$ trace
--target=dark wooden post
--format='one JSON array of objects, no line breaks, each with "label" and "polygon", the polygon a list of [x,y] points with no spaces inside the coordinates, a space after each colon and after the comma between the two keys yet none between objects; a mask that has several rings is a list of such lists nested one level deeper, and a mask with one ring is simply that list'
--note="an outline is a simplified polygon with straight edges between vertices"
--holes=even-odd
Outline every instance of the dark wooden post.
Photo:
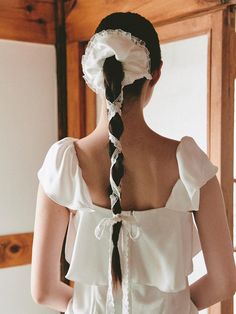
[{"label": "dark wooden post", "polygon": [[66,36],[65,19],[65,15],[64,0],[56,0],[55,3],[55,26],[56,40],[55,44],[56,52],[57,76],[57,87],[58,109],[58,135],[59,139],[63,138],[63,137],[67,136],[67,79],[66,48]]},{"label": "dark wooden post", "polygon": [[[58,112],[58,138],[61,139],[67,136],[68,132],[67,121],[67,71],[66,42],[66,38],[65,15],[65,0],[55,0],[55,27],[56,39],[55,43],[56,53],[56,58],[57,80],[57,90]],[[64,277],[68,270],[69,265],[65,259],[65,245],[68,228],[67,228],[62,247],[60,262],[61,281],[68,283],[70,282]]]}]

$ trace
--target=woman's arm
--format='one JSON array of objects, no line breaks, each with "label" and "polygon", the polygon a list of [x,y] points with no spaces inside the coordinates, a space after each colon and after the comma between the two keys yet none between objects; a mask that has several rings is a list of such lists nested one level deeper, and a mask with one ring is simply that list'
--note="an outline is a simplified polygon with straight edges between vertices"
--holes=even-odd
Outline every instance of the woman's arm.
[{"label": "woman's arm", "polygon": [[69,210],[50,199],[44,192],[40,184],[39,185],[36,206],[36,210],[33,241],[32,254],[31,281],[31,294],[36,303],[45,305],[55,310],[63,312],[66,310],[67,305],[73,294],[73,288],[60,281],[60,258],[64,239],[69,218]]},{"label": "woman's arm", "polygon": [[202,249],[207,271],[207,274],[202,277],[191,285],[190,288],[191,299],[199,310],[204,309],[220,301],[230,298],[236,292],[236,271],[233,253],[233,247],[227,220],[226,211],[222,191],[218,180],[216,176],[213,176],[205,185],[201,187],[200,194],[200,201],[199,210],[194,213],[195,221],[198,228]]}]

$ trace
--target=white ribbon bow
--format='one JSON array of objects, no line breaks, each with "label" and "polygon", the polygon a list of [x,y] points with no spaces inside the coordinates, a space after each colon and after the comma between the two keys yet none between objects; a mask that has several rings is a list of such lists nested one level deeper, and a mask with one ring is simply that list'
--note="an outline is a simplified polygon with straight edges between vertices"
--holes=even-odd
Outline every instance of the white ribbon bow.
[{"label": "white ribbon bow", "polygon": [[[123,293],[122,304],[122,314],[129,314],[129,261],[128,257],[129,253],[128,246],[128,241],[130,237],[134,241],[140,237],[141,233],[141,229],[133,215],[126,215],[119,213],[120,214],[115,214],[111,217],[107,217],[102,219],[96,227],[95,230],[95,236],[100,240],[104,234],[104,230],[108,227],[111,234],[112,230],[112,225],[117,222],[122,221],[122,240],[123,238],[122,245],[122,255],[124,258],[124,263],[122,275],[122,289]],[[112,244],[111,235],[109,238],[109,252],[108,275],[108,286],[106,304],[106,314],[115,314],[115,307],[113,294],[112,289],[111,263]],[[134,226],[136,231],[133,236],[132,232],[132,227]]]},{"label": "white ribbon bow", "polygon": [[[112,225],[117,222],[122,221],[122,225],[127,231],[131,239],[135,241],[135,240],[139,238],[140,234],[140,228],[134,216],[132,215],[113,214],[113,216],[111,217],[107,217],[102,219],[96,227],[95,230],[95,236],[100,240],[103,235],[104,231],[106,227],[110,227],[110,229]],[[135,226],[136,230],[135,234],[133,237],[132,230],[132,226]]]}]

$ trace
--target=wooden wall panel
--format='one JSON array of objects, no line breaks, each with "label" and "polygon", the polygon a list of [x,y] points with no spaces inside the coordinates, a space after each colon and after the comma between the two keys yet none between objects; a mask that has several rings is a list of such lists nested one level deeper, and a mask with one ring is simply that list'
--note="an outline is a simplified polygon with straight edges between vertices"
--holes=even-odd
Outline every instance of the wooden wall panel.
[{"label": "wooden wall panel", "polygon": [[67,43],[67,86],[68,104],[67,108],[68,128],[68,136],[80,138],[86,135],[86,129],[85,106],[85,83],[82,77],[81,61],[81,57],[84,52],[84,45],[80,43],[75,42],[73,43]]},{"label": "wooden wall panel", "polygon": [[56,65],[57,73],[57,89],[58,111],[58,134],[59,140],[67,136],[67,72],[66,43],[65,21],[64,0],[58,0],[55,9],[55,15],[56,37],[56,41],[55,45],[56,51],[56,55],[57,67]]},{"label": "wooden wall panel", "polygon": [[[209,130],[209,137],[212,159],[220,166],[218,176],[224,196],[226,211],[232,242],[233,242],[233,178],[234,142],[234,95],[235,61],[235,50],[232,48],[236,46],[236,37],[234,29],[234,24],[231,20],[231,9],[229,6],[226,10],[218,12],[212,16],[211,57],[211,84],[210,88],[211,98],[211,110]],[[229,300],[225,300],[215,305],[210,309],[209,314],[233,314],[233,300],[231,297]]]},{"label": "wooden wall panel", "polygon": [[[76,41],[85,41],[89,39],[94,32],[96,27],[103,17],[113,12],[119,11],[124,12],[130,11],[139,13],[149,19],[153,24],[160,25],[172,22],[176,20],[182,19],[188,16],[196,14],[202,14],[207,11],[223,7],[236,1],[206,0],[197,1],[195,0],[189,0],[187,4],[185,0],[161,0],[139,1],[141,0],[125,1],[120,0],[114,1],[97,0],[97,1],[80,0],[75,7],[67,19],[67,26],[68,40],[69,42]],[[227,4],[222,4],[223,2],[227,2]]]},{"label": "wooden wall panel", "polygon": [[55,42],[55,34],[54,11],[54,0],[29,1],[25,0],[9,0],[7,1],[0,1],[0,39],[6,39],[17,40],[41,43],[51,44]]},{"label": "wooden wall panel", "polygon": [[86,136],[94,130],[96,126],[96,95],[85,83],[83,76],[81,62],[81,58],[84,53],[85,47],[84,43],[78,43],[74,42],[67,44],[67,83],[68,105],[67,116],[68,114],[68,136],[79,138]]},{"label": "wooden wall panel", "polygon": [[32,251],[33,233],[24,233],[20,234],[2,235],[0,237],[0,268],[30,264],[31,262]]},{"label": "wooden wall panel", "polygon": [[[56,39],[55,36],[55,15],[54,10],[57,3],[56,0],[9,0],[3,1],[0,1],[0,39],[6,39],[49,44],[54,44]],[[74,7],[76,3],[76,0],[64,0],[65,13],[66,17]]]},{"label": "wooden wall panel", "polygon": [[202,35],[203,34],[207,34],[211,29],[211,14],[206,14],[203,16],[197,16],[192,19],[187,19],[183,21],[178,21],[174,23],[164,25],[156,27],[161,44],[174,41],[181,39],[190,38],[194,36]]}]

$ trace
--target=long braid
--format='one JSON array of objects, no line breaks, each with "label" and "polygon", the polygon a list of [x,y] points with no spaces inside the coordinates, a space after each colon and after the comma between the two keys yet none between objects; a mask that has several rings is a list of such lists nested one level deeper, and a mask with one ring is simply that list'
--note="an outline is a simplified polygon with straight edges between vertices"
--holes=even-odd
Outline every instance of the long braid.
[{"label": "long braid", "polygon": [[[123,124],[121,116],[121,111],[123,99],[123,95],[121,85],[124,75],[122,64],[121,62],[116,60],[114,56],[106,58],[103,66],[104,78],[104,83],[106,91],[106,98],[108,101],[109,136],[108,151],[111,159],[110,178],[110,183],[108,187],[108,194],[111,200],[111,209],[114,214],[118,214],[122,212],[121,203],[121,180],[124,174],[123,158],[124,158],[119,140],[123,132]],[[112,279],[114,287],[117,288],[117,285],[122,283],[122,274],[120,260],[120,256],[118,248],[118,242],[122,221],[120,221],[113,224],[112,236],[113,248],[111,261]],[[115,184],[115,189],[113,184],[112,186],[112,180]],[[117,110],[117,103],[119,107]]]}]

